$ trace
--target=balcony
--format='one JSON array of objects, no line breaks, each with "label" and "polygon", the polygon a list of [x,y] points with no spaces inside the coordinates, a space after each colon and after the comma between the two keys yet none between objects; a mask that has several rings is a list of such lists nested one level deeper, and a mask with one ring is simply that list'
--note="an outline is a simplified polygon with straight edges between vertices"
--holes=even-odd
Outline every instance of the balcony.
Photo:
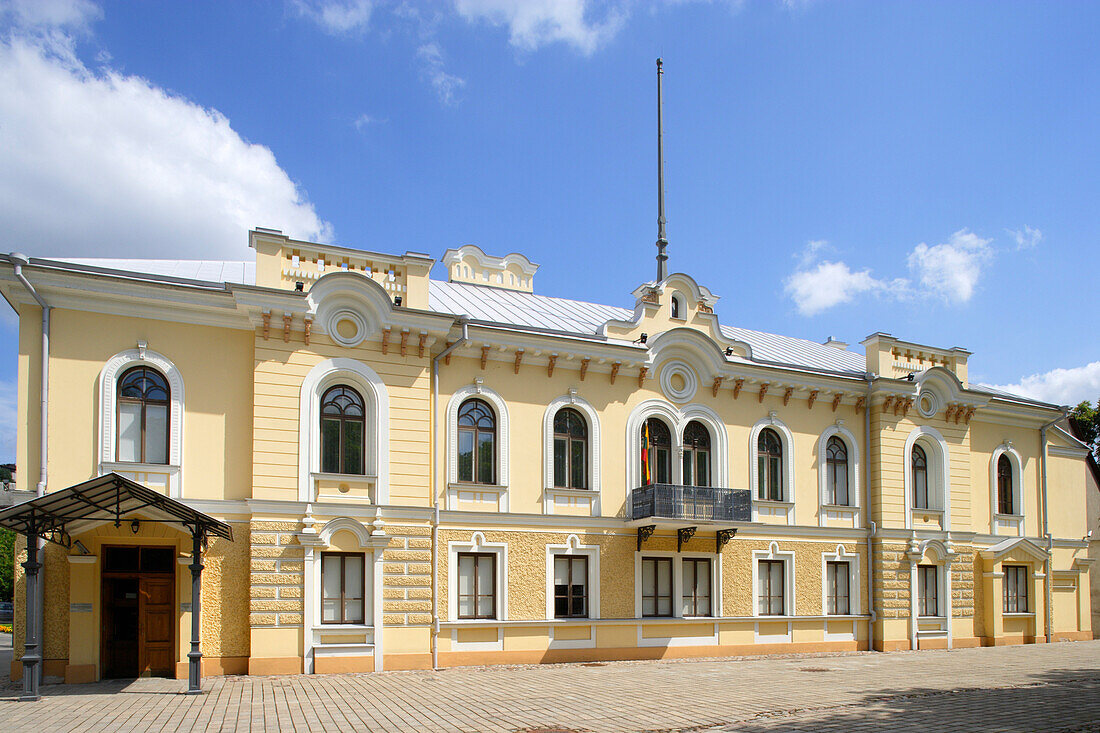
[{"label": "balcony", "polygon": [[633,490],[631,497],[631,519],[635,521],[645,519],[672,520],[677,522],[712,523],[751,522],[751,495],[748,489],[700,487],[665,484],[650,484]]}]

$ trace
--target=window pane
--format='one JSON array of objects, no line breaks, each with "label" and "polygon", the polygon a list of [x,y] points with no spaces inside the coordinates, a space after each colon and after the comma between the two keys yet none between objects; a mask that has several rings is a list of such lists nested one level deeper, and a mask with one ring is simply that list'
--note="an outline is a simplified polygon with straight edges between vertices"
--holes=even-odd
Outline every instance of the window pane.
[{"label": "window pane", "polygon": [[658,595],[662,596],[671,596],[672,591],[671,562],[665,561],[658,563],[657,584]]},{"label": "window pane", "polygon": [[578,439],[571,442],[572,449],[571,464],[571,487],[580,489],[587,488],[586,449],[586,444]]},{"label": "window pane", "polygon": [[656,455],[656,483],[671,483],[670,466],[670,457],[668,449],[660,448],[655,451]]},{"label": "window pane", "polygon": [[770,498],[774,501],[783,501],[781,479],[781,462],[779,456],[773,456],[769,458],[769,480]]},{"label": "window pane", "polygon": [[347,598],[363,599],[363,556],[344,556],[345,596]]},{"label": "window pane", "polygon": [[698,566],[698,572],[696,582],[697,594],[701,597],[705,597],[709,598],[710,594],[710,585],[711,577],[709,561],[701,561]]},{"label": "window pane", "polygon": [[363,449],[363,423],[355,421],[347,421],[343,423],[344,431],[344,464],[342,468],[342,473],[351,474],[364,474]]},{"label": "window pane", "polygon": [[706,487],[710,486],[709,471],[709,453],[705,451],[696,451],[696,476],[695,485]]},{"label": "window pane", "polygon": [[834,503],[840,505],[849,505],[848,490],[848,486],[846,465],[842,464],[837,466],[835,472],[835,482]]},{"label": "window pane", "polygon": [[656,565],[654,561],[650,560],[644,560],[642,566],[642,592],[643,596],[656,596]]},{"label": "window pane", "polygon": [[929,508],[927,494],[927,475],[925,470],[921,469],[914,470],[914,499],[916,508]]},{"label": "window pane", "polygon": [[767,486],[767,464],[766,457],[762,455],[758,457],[758,498],[764,500],[768,499]]},{"label": "window pane", "polygon": [[478,597],[477,616],[484,618],[495,618],[494,605],[494,600],[492,595],[479,595]]},{"label": "window pane", "polygon": [[361,623],[363,620],[363,600],[346,600],[344,607],[344,621],[347,623]]},{"label": "window pane", "polygon": [[341,592],[341,558],[338,556],[323,556],[322,563],[322,594],[325,599],[339,599]]},{"label": "window pane", "polygon": [[474,601],[473,596],[459,596],[458,613],[459,617],[472,617],[474,614]]},{"label": "window pane", "polygon": [[152,463],[166,464],[168,460],[167,452],[168,410],[168,405],[146,404],[145,462]]},{"label": "window pane", "polygon": [[652,597],[647,598],[643,596],[642,611],[643,616],[652,616],[656,615],[656,600]]},{"label": "window pane", "polygon": [[495,482],[494,462],[494,437],[492,433],[478,433],[478,456],[477,479],[478,483],[488,483],[490,484]]},{"label": "window pane", "polygon": [[682,461],[682,481],[684,485],[691,486],[695,485],[693,478],[693,467],[692,450],[684,450]]},{"label": "window pane", "polygon": [[494,588],[494,562],[492,557],[486,557],[485,556],[477,558],[477,569],[478,591],[479,596],[492,596]]},{"label": "window pane", "polygon": [[557,487],[563,487],[567,486],[566,481],[567,475],[567,440],[560,438],[554,438],[554,485]]},{"label": "window pane", "polygon": [[662,616],[672,616],[672,600],[670,596],[662,596],[658,598],[657,609],[657,615]]},{"label": "window pane", "polygon": [[140,448],[141,432],[140,419],[141,405],[135,403],[119,402],[119,415],[117,460],[121,462],[140,462]]},{"label": "window pane", "polygon": [[339,598],[335,600],[324,600],[322,603],[322,622],[338,622],[340,619]]},{"label": "window pane", "polygon": [[465,596],[473,594],[474,590],[473,584],[474,580],[474,560],[472,556],[466,555],[459,557],[459,566],[458,571],[459,575],[458,582],[458,590],[459,594]]},{"label": "window pane", "polygon": [[473,433],[468,431],[459,431],[458,438],[458,481],[473,482]]},{"label": "window pane", "polygon": [[569,580],[569,558],[565,557],[556,557],[554,563],[554,582],[556,586],[564,586],[568,584]]},{"label": "window pane", "polygon": [[330,419],[323,419],[321,423],[321,471],[328,473],[336,473],[340,472],[339,455],[340,424],[338,420]]}]

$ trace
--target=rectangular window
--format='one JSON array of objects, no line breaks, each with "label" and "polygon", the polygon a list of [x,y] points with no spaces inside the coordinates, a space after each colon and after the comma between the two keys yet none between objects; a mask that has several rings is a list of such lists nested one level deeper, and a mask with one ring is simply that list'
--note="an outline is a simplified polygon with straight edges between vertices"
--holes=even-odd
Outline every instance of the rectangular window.
[{"label": "rectangular window", "polygon": [[939,615],[938,596],[938,567],[929,565],[919,565],[917,569],[918,577],[918,615],[934,617]]},{"label": "rectangular window", "polygon": [[1002,566],[1004,571],[1003,588],[1003,613],[1029,613],[1028,594],[1028,568],[1024,566],[1006,566]]},{"label": "rectangular window", "polygon": [[682,616],[712,616],[711,605],[711,560],[705,559],[684,559],[682,565],[683,594],[682,601]]},{"label": "rectangular window", "polygon": [[835,505],[844,506],[849,506],[848,478],[847,463],[842,464],[829,464],[828,469],[830,475],[828,503]]},{"label": "rectangular window", "polygon": [[321,622],[328,624],[364,624],[364,555],[356,553],[321,553],[322,595],[322,609]]},{"label": "rectangular window", "polygon": [[496,619],[496,555],[492,553],[458,553],[458,619]]},{"label": "rectangular window", "polygon": [[760,560],[758,570],[758,615],[785,615],[785,562],[780,560]]},{"label": "rectangular window", "polygon": [[914,494],[914,508],[921,509],[930,509],[928,494],[927,477],[927,471],[923,470],[918,470],[913,472]]},{"label": "rectangular window", "polygon": [[570,485],[567,482],[567,459],[568,441],[563,438],[554,438],[554,487],[566,487]]},{"label": "rectangular window", "polygon": [[826,565],[826,582],[827,604],[826,613],[830,615],[847,615],[851,613],[850,604],[850,568],[848,562],[829,561]]},{"label": "rectangular window", "polygon": [[141,423],[141,403],[119,402],[118,409],[118,437],[117,460],[121,462],[139,462],[141,458],[141,442],[142,438]]},{"label": "rectangular window", "polygon": [[588,556],[557,555],[554,559],[554,612],[556,618],[583,618],[588,616]]},{"label": "rectangular window", "polygon": [[672,597],[673,591],[672,558],[643,558],[641,562],[642,588],[642,616],[672,616]]},{"label": "rectangular window", "polygon": [[474,433],[469,431],[464,431],[460,430],[458,434],[458,480],[464,482],[473,482],[473,453]]}]

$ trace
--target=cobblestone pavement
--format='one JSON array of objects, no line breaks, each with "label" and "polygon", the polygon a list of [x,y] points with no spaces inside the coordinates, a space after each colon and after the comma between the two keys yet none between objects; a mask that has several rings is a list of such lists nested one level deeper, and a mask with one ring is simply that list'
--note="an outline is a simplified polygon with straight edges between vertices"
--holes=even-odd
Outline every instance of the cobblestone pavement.
[{"label": "cobblestone pavement", "polygon": [[204,680],[205,696],[182,696],[185,681],[152,679],[44,687],[42,702],[18,703],[15,689],[0,690],[0,731],[350,731],[503,731],[516,732],[626,731],[664,733],[723,731],[1065,731],[1100,731],[1100,641],[1031,646],[883,654],[875,653],[476,668],[371,674],[268,677],[220,677]]}]

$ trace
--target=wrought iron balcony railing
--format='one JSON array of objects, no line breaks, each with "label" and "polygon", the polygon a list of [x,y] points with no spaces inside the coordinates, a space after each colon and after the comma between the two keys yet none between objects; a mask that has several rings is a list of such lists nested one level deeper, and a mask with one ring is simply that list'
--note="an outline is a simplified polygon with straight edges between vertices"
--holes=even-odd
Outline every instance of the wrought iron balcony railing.
[{"label": "wrought iron balcony railing", "polygon": [[631,518],[635,520],[649,518],[659,518],[679,520],[724,522],[735,521],[751,521],[751,495],[748,489],[737,489],[687,486],[668,484],[649,484],[633,490],[631,500]]}]

